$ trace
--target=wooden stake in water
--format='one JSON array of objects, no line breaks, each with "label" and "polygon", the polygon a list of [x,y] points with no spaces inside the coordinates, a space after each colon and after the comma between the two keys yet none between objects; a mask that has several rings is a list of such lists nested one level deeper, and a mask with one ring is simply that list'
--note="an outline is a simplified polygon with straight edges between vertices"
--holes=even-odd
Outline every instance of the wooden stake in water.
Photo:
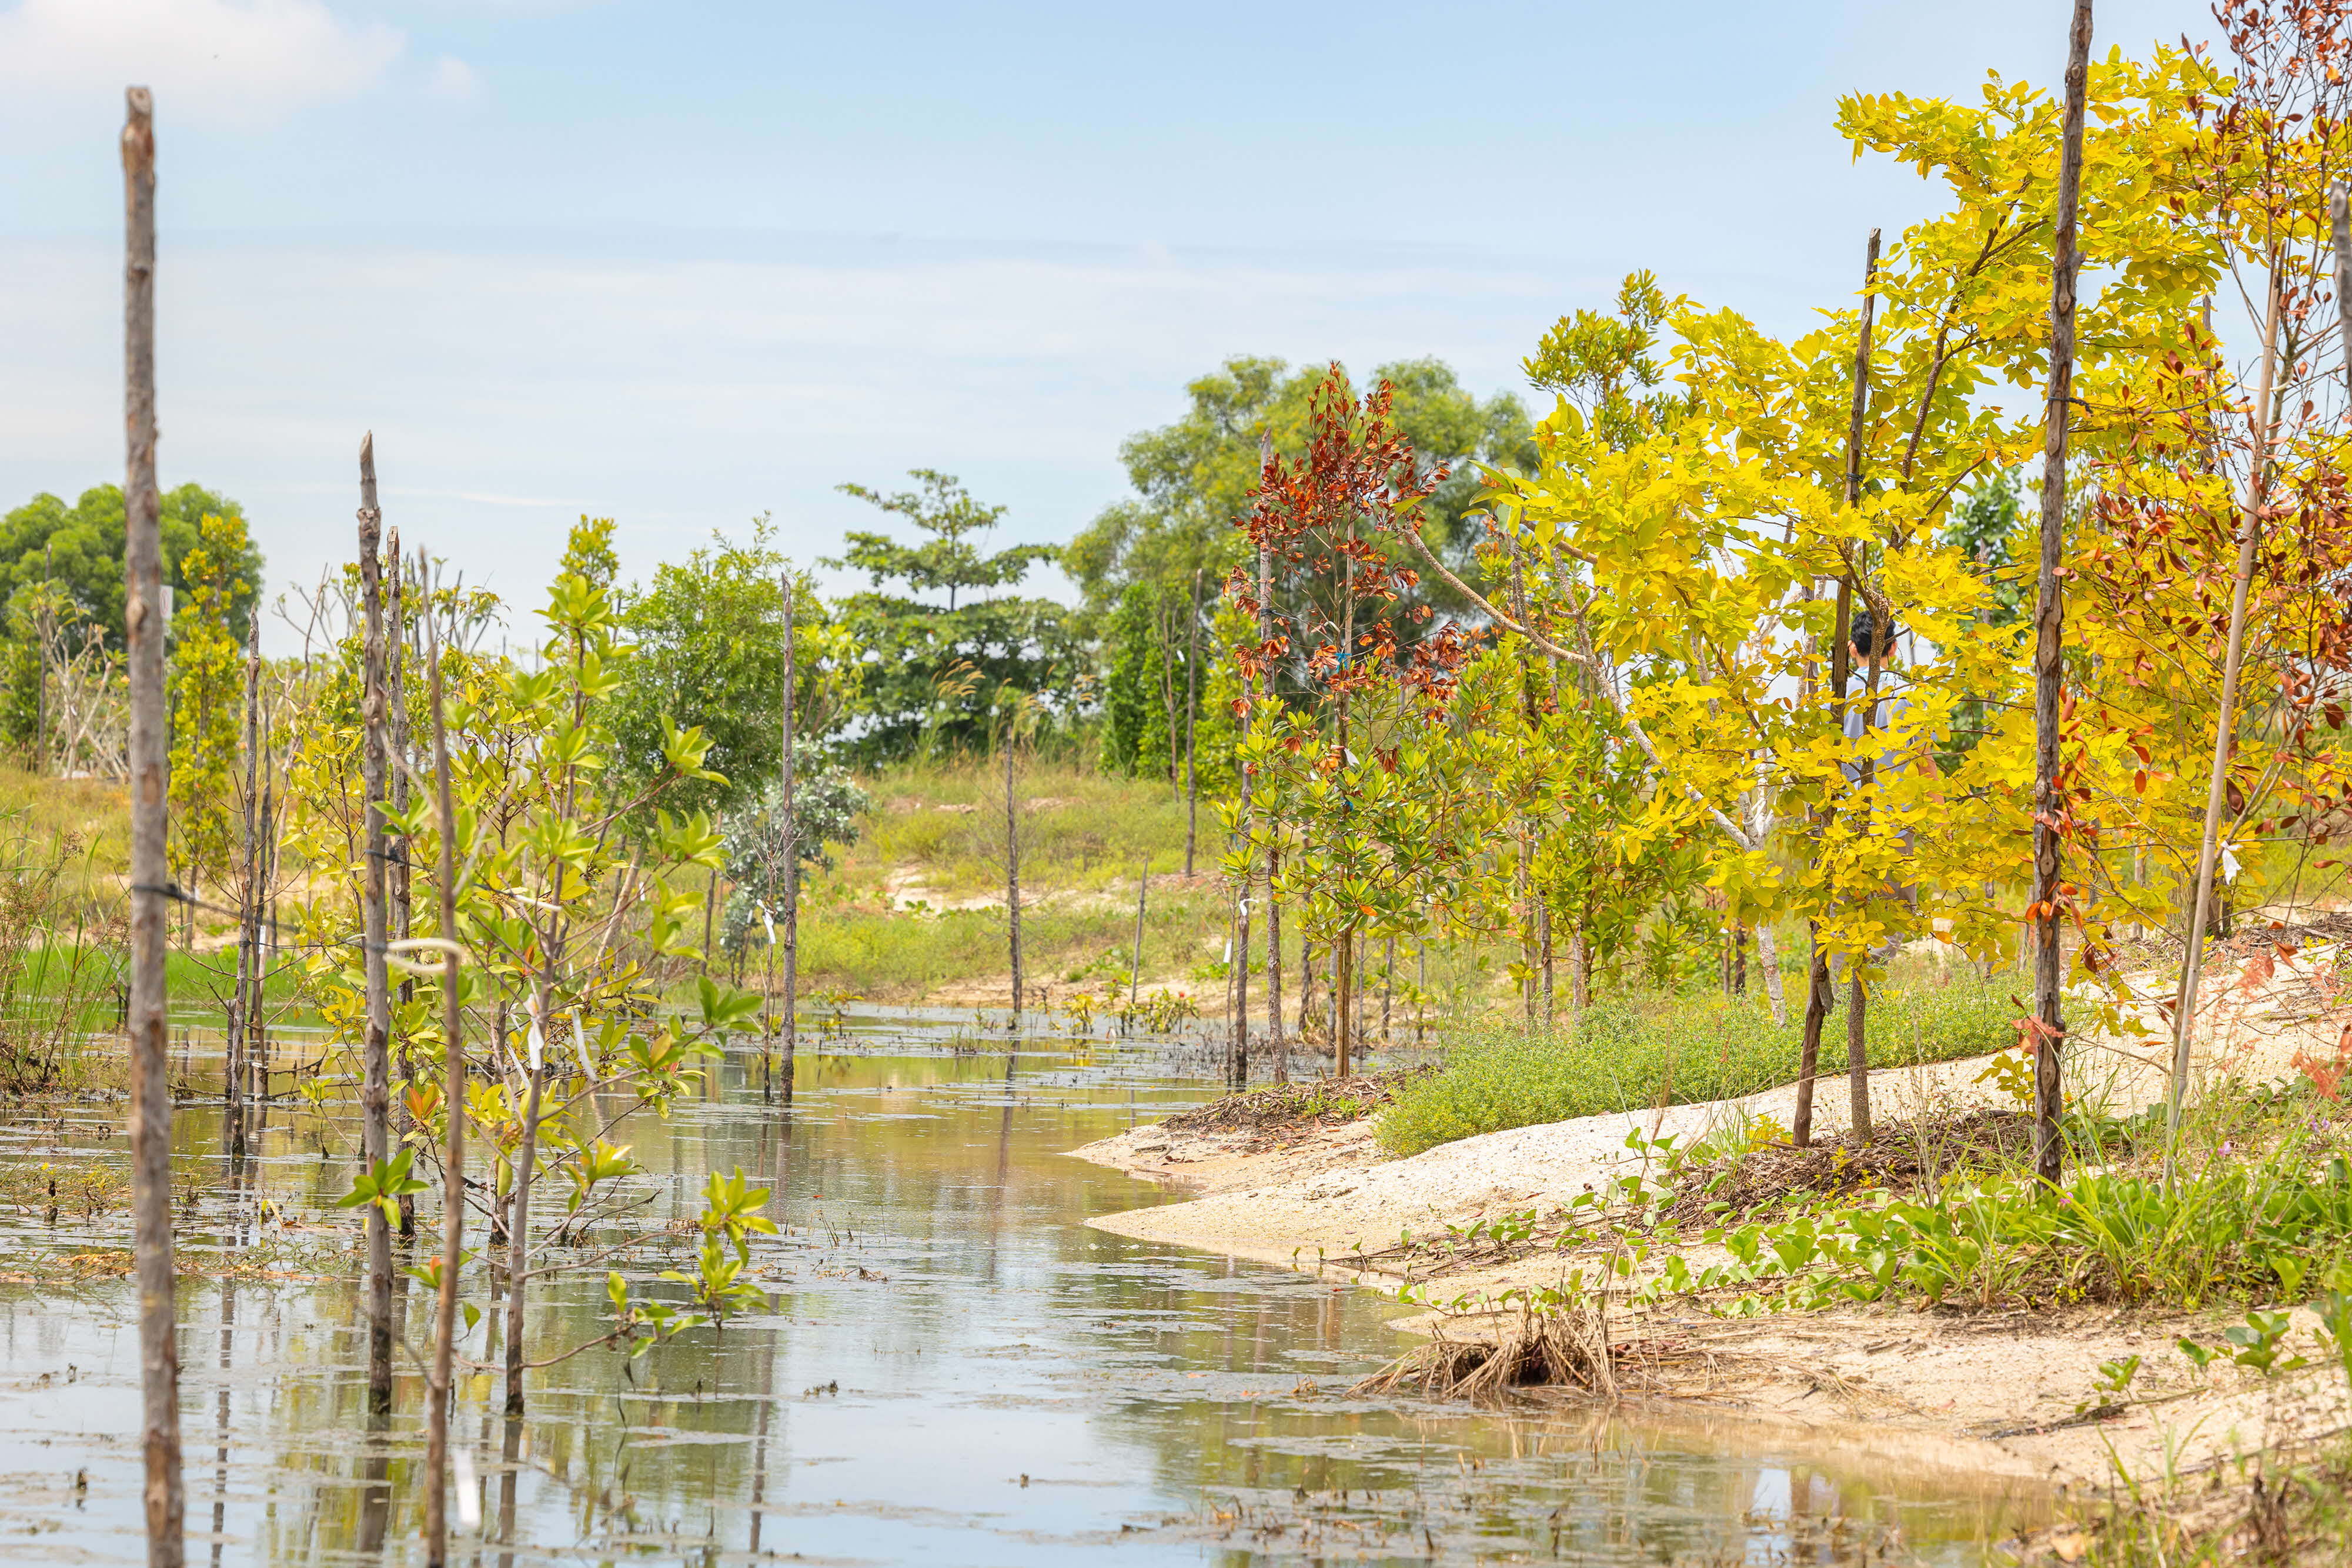
[{"label": "wooden stake in water", "polygon": [[171,887],[167,857],[168,737],[164,701],[164,643],[154,375],[154,145],[149,89],[131,88],[121,142],[126,203],[125,312],[126,549],[125,603],[131,714],[128,755],[131,777],[131,961],[128,1004],[132,1106],[131,1121],[142,1379],[143,1499],[150,1568],[181,1568],[184,1559],[178,1360],[174,1332],[174,1267],[171,1221],[171,1101],[167,1076],[166,955]]},{"label": "wooden stake in water", "polygon": [[246,767],[242,802],[236,970],[232,1000],[226,1015],[227,1092],[233,1148],[241,1151],[246,1141],[243,1119],[247,1075],[247,1009],[256,1004],[251,993],[258,957],[258,841],[256,820],[259,758],[258,719],[260,664],[257,614],[249,624],[243,736]]},{"label": "wooden stake in water", "polygon": [[1024,987],[1020,915],[1018,800],[1016,790],[1016,749],[1012,718],[1008,716],[1003,739],[1006,825],[1006,886],[1011,978],[1012,1030],[1017,1033],[1021,1023]]},{"label": "wooden stake in water", "polygon": [[448,1443],[457,1290],[466,1209],[464,1191],[464,1108],[467,1087],[459,978],[453,836],[455,824],[437,630],[427,599],[425,623],[438,825],[437,871],[440,936],[443,941],[443,990],[446,1131],[440,1272],[436,1300],[433,1360],[428,1378],[427,1560],[430,1568],[444,1568],[447,1561]]},{"label": "wooden stake in water", "polygon": [[[362,1151],[367,1168],[373,1172],[389,1159],[390,1094],[389,1081],[390,994],[386,959],[387,925],[386,832],[383,813],[387,764],[386,737],[385,648],[381,558],[381,515],[371,431],[360,449],[361,504],[357,514],[363,628],[362,701],[364,867],[362,891],[365,1019],[363,1037]],[[392,1281],[390,1226],[379,1204],[365,1206],[367,1334],[369,1349],[368,1409],[373,1416],[389,1416],[392,1403]]]},{"label": "wooden stake in water", "polygon": [[780,1005],[782,1100],[792,1104],[796,1065],[797,932],[798,875],[795,706],[796,695],[795,584],[789,570],[783,575],[782,636],[783,668],[780,745],[780,774],[784,854],[782,929],[783,993]]},{"label": "wooden stake in water", "polygon": [[[2062,1169],[2060,1051],[2064,1034],[2062,1011],[2060,817],[2065,808],[2061,790],[2063,611],[2059,573],[2064,528],[2065,467],[2071,410],[2077,267],[2076,219],[2081,172],[2088,60],[2093,29],[2092,0],[2075,0],[2071,27],[2052,285],[2050,370],[2046,400],[2034,662],[2036,743],[2032,928],[2035,934],[2035,1165],[2042,1179],[2055,1182]],[[2241,570],[2233,630],[2242,629],[2245,576]],[[2212,817],[2209,811],[2206,861],[2210,873]]]},{"label": "wooden stake in water", "polygon": [[1138,997],[1143,956],[1146,904],[1148,895],[1149,862],[1147,859],[1139,868],[1138,910],[1133,968],[1130,978],[1130,992],[1128,1008],[1130,1028]]}]

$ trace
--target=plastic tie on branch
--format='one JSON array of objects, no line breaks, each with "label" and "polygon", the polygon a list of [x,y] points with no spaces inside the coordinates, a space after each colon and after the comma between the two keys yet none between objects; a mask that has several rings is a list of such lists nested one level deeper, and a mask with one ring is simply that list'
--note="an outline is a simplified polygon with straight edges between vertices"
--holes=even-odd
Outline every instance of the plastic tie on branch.
[{"label": "plastic tie on branch", "polygon": [[428,964],[413,961],[401,955],[414,951],[436,951],[464,964],[469,956],[462,945],[449,939],[438,937],[412,937],[383,944],[383,952],[387,965],[406,973],[435,977],[444,973],[444,965],[437,963]]}]

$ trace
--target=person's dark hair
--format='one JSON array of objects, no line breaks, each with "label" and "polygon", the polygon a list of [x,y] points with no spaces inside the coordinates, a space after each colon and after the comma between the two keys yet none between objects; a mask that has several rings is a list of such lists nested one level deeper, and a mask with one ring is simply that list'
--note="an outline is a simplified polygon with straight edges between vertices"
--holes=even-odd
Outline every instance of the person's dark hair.
[{"label": "person's dark hair", "polygon": [[[1867,659],[1871,651],[1874,622],[1873,612],[1867,604],[1854,607],[1850,622],[1850,641],[1853,649]],[[1877,641],[1876,653],[1882,661],[1891,656],[1902,630],[1898,622],[1890,616],[1885,629]]]}]

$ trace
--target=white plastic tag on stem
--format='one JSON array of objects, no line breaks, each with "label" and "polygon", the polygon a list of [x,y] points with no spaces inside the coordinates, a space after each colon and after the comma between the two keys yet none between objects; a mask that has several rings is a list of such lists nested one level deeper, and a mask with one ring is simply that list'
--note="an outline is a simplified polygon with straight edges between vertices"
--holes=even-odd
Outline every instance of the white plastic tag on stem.
[{"label": "white plastic tag on stem", "polygon": [[768,942],[771,946],[774,946],[776,939],[774,926],[771,913],[766,905],[762,904],[761,908]]},{"label": "white plastic tag on stem", "polygon": [[478,1529],[481,1523],[481,1511],[478,1483],[470,1450],[465,1448],[453,1446],[451,1452],[458,1517],[461,1526],[467,1529]]},{"label": "white plastic tag on stem", "polygon": [[2224,844],[2221,849],[2221,862],[2225,880],[2233,883],[2242,870],[2241,863],[2233,852],[2233,846]]}]

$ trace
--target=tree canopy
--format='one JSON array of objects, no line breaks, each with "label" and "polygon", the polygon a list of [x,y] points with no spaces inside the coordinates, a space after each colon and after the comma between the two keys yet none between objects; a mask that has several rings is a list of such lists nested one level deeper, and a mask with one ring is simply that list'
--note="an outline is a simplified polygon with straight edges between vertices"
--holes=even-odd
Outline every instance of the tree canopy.
[{"label": "tree canopy", "polygon": [[[1107,611],[1132,581],[1172,591],[1187,585],[1196,568],[1219,577],[1240,558],[1236,519],[1247,516],[1260,475],[1262,440],[1279,456],[1295,460],[1305,455],[1310,437],[1310,404],[1327,372],[1321,365],[1292,369],[1279,358],[1237,356],[1187,386],[1188,408],[1174,423],[1129,437],[1120,453],[1135,494],[1107,507],[1061,551],[1061,561],[1081,590],[1089,613]],[[1501,392],[1482,402],[1463,387],[1452,368],[1433,357],[1381,365],[1372,379],[1391,386],[1394,421],[1425,472],[1447,468],[1427,508],[1428,537],[1458,558],[1466,547],[1461,522],[1476,506],[1482,464],[1530,471],[1538,462],[1528,414],[1516,395]]]},{"label": "tree canopy", "polygon": [[[70,506],[54,494],[41,493],[0,518],[0,603],[26,587],[54,580],[65,588],[83,613],[104,629],[110,647],[123,646],[125,512],[121,487],[109,482],[89,488]],[[162,494],[161,513],[164,578],[184,605],[191,590],[182,562],[199,545],[201,522],[207,515],[237,519],[241,549],[236,559],[224,564],[225,628],[233,640],[242,644],[260,594],[263,559],[243,528],[243,512],[238,503],[191,482]]]}]

